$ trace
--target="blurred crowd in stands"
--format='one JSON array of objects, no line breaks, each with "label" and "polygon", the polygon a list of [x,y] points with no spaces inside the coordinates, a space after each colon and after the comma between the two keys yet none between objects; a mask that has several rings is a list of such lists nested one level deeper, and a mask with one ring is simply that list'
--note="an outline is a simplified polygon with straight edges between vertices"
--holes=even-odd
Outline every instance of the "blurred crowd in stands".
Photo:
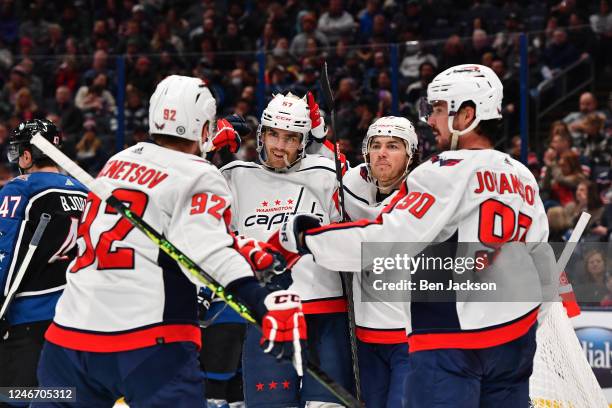
[{"label": "blurred crowd in stands", "polygon": [[[609,242],[612,231],[612,191],[610,187],[612,151],[612,16],[609,1],[447,0],[327,0],[318,2],[295,0],[191,0],[92,0],[25,1],[0,0],[0,154],[5,157],[8,133],[22,120],[47,117],[60,125],[67,153],[94,174],[115,150],[118,112],[124,110],[126,146],[148,139],[148,99],[159,79],[173,73],[203,77],[214,93],[221,115],[237,113],[245,117],[254,131],[244,139],[238,158],[255,161],[255,132],[258,120],[257,92],[259,72],[257,51],[265,54],[265,99],[274,93],[290,91],[301,96],[309,90],[320,94],[319,78],[323,61],[327,61],[337,104],[339,146],[353,164],[360,162],[361,142],[372,120],[392,113],[391,44],[398,44],[398,113],[418,123],[417,105],[435,75],[451,65],[477,62],[491,67],[504,83],[504,135],[510,136],[497,147],[520,157],[519,116],[519,32],[529,32],[529,92],[532,99],[543,95],[552,100],[561,96],[553,80],[560,73],[582,60],[591,60],[596,80],[590,92],[577,93],[572,99],[575,111],[558,116],[541,146],[530,145],[528,164],[539,182],[551,226],[551,241],[564,241],[582,210],[593,214],[584,240]],[[603,255],[603,275],[596,278],[604,299],[612,300],[611,262]],[[426,126],[418,125],[423,158],[434,150],[433,139]],[[8,180],[14,172],[4,161],[0,165],[0,179]],[[217,165],[232,158],[221,156],[215,158]],[[118,84],[126,83],[123,92],[118,92]],[[121,93],[123,106],[116,106]],[[584,254],[585,265],[592,261]],[[120,55],[125,66],[117,64]]]}]

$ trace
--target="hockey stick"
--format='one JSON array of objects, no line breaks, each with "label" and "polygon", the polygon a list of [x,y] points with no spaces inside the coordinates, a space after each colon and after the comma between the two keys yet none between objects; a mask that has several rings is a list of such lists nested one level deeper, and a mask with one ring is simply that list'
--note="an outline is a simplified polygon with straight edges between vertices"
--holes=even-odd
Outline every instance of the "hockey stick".
[{"label": "hockey stick", "polygon": [[[325,61],[321,75],[321,88],[323,97],[330,113],[330,126],[332,130],[332,142],[334,146],[334,158],[338,188],[338,201],[340,214],[343,222],[349,221],[345,210],[344,203],[344,190],[342,178],[342,166],[339,157],[335,119],[335,106],[328,76],[327,65]],[[357,400],[361,401],[360,377],[357,351],[356,328],[356,323],[353,294],[353,277],[351,273],[343,272],[339,272],[347,294],[349,332],[349,336]]]},{"label": "hockey stick", "polygon": [[[223,300],[243,318],[261,330],[260,326],[251,310],[232,295],[226,292],[224,287],[198,265],[140,217],[135,214],[113,195],[111,186],[103,182],[98,182],[63,153],[38,133],[31,139],[31,143],[37,147],[46,155],[70,174],[87,187],[90,191],[116,210],[121,216],[125,218],[135,227],[144,233],[148,238],[216,295]],[[309,374],[347,406],[356,408],[360,406],[358,401],[345,389],[328,376],[318,365],[308,360],[306,364],[306,369]]]},{"label": "hockey stick", "polygon": [[591,217],[590,213],[582,212],[580,217],[570,236],[567,243],[564,248],[557,262],[558,273],[560,273],[564,270],[567,265],[572,254],[585,229]]},{"label": "hockey stick", "polygon": [[[0,310],[0,321],[3,318],[19,287],[41,238],[51,218],[51,216],[47,213],[43,213],[41,216],[30,242],[26,253],[13,282],[4,301]],[[4,338],[4,333],[0,333],[0,338]]]}]

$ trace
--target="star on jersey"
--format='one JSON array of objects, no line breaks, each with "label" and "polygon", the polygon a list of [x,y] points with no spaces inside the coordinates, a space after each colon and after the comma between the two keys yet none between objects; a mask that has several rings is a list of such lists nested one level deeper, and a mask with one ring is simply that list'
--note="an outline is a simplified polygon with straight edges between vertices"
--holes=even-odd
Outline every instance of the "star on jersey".
[{"label": "star on jersey", "polygon": [[266,201],[264,201],[260,204],[264,207],[267,207],[268,206],[268,202]]},{"label": "star on jersey", "polygon": [[4,254],[6,253],[0,252],[0,262],[4,262],[3,261],[6,255]]}]

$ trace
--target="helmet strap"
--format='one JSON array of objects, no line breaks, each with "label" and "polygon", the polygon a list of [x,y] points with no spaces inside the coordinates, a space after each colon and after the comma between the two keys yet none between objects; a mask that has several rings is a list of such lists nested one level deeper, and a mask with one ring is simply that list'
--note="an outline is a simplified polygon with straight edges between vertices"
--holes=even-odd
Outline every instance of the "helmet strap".
[{"label": "helmet strap", "polygon": [[451,143],[450,150],[457,150],[459,139],[459,137],[471,131],[476,128],[480,121],[481,120],[475,117],[471,124],[465,129],[460,131],[453,129],[453,124],[454,116],[448,116],[448,127],[451,133]]}]

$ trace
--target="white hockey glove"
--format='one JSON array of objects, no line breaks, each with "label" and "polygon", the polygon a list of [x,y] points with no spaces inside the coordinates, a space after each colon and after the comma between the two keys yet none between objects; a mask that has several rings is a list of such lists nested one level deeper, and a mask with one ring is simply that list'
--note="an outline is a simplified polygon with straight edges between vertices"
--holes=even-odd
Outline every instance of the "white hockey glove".
[{"label": "white hockey glove", "polygon": [[264,352],[272,355],[278,359],[290,359],[294,366],[298,375],[303,377],[303,362],[302,355],[303,343],[307,337],[306,325],[301,305],[301,300],[299,296],[296,292],[287,290],[281,290],[269,294],[264,301],[267,311],[262,320],[262,338],[260,343]]},{"label": "white hockey glove", "polygon": [[323,143],[326,137],[327,131],[324,120],[321,116],[319,106],[316,102],[312,93],[309,91],[307,95],[307,101],[310,113],[311,124],[311,128],[310,132],[316,142]]}]

